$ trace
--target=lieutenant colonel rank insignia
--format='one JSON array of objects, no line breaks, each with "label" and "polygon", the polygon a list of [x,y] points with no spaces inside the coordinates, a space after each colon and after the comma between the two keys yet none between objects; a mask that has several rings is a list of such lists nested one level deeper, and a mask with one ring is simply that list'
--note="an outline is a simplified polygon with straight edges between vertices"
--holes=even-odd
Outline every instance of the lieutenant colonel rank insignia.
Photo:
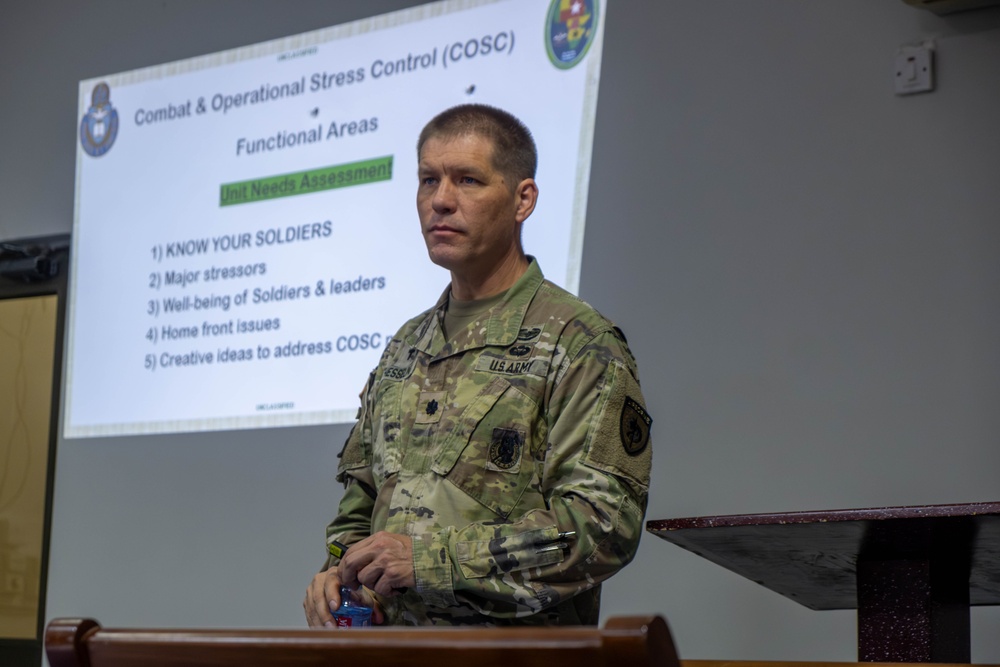
[{"label": "lieutenant colonel rank insignia", "polygon": [[626,397],[622,409],[620,421],[620,431],[622,443],[625,450],[630,456],[635,456],[641,453],[648,444],[652,418],[640,404],[630,397]]},{"label": "lieutenant colonel rank insignia", "polygon": [[509,470],[519,463],[525,434],[515,429],[501,428],[493,428],[492,438],[489,450],[489,461],[500,470]]},{"label": "lieutenant colonel rank insignia", "polygon": [[414,419],[414,423],[419,424],[427,424],[436,423],[440,421],[446,405],[446,392],[421,392],[418,399],[418,406],[415,412]]}]

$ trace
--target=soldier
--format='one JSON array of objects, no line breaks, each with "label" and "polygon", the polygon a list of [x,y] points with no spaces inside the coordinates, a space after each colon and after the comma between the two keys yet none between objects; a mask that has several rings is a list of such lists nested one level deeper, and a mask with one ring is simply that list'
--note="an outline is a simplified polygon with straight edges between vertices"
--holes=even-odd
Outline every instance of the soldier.
[{"label": "soldier", "polygon": [[330,556],[307,590],[304,608],[310,626],[332,626],[331,610],[340,603],[340,586],[358,587],[373,601],[375,623],[418,625],[597,624],[601,583],[634,558],[642,529],[650,474],[650,417],[641,394],[636,365],[621,331],[587,304],[543,278],[539,265],[521,247],[521,228],[537,203],[536,148],[527,127],[505,111],[482,105],[464,105],[444,111],[429,122],[419,137],[417,209],[430,260],[450,271],[451,283],[432,308],[406,323],[392,339],[362,392],[360,415],[341,453],[337,479],[346,486],[337,516],[327,528],[327,541],[350,546],[342,559]]}]

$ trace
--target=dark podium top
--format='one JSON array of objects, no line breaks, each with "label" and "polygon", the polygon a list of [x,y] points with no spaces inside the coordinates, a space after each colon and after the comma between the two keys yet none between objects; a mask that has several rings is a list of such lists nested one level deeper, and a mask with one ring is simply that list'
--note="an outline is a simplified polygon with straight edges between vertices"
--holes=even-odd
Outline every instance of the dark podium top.
[{"label": "dark podium top", "polygon": [[1000,605],[1000,502],[706,517],[648,521],[646,530],[812,609],[859,609],[859,659],[864,661],[969,662],[969,605]]}]

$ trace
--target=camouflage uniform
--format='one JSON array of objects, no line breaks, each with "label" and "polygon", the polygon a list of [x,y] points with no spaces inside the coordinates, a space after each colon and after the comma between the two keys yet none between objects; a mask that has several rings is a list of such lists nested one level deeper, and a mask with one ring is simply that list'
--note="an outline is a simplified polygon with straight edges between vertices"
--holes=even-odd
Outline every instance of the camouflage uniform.
[{"label": "camouflage uniform", "polygon": [[412,536],[416,587],[397,597],[381,599],[389,624],[597,624],[601,583],[634,558],[642,529],[650,471],[649,418],[639,387],[635,362],[620,331],[584,302],[546,280],[532,258],[530,266],[501,302],[447,343],[440,328],[448,290],[432,309],[409,321],[392,339],[363,391],[359,418],[341,454],[337,478],[347,486],[336,518],[327,530],[328,537],[349,545],[380,530]]}]

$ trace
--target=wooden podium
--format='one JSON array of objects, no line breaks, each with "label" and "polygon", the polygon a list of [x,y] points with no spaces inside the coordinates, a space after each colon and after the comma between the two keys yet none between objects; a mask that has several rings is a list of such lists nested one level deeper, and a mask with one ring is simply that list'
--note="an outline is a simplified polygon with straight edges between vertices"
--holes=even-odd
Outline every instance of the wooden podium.
[{"label": "wooden podium", "polygon": [[205,630],[104,629],[93,619],[55,619],[47,626],[45,648],[51,667],[328,667],[332,665],[364,667],[445,667],[449,666],[502,667],[616,667],[680,667],[667,623],[659,616],[611,618],[603,627],[468,627],[392,628],[370,627],[345,630]]},{"label": "wooden podium", "polygon": [[943,662],[966,663],[970,660],[970,605],[1000,605],[1000,502],[707,517],[648,521],[646,530],[808,607],[815,610],[858,609],[858,658],[866,662]]}]

